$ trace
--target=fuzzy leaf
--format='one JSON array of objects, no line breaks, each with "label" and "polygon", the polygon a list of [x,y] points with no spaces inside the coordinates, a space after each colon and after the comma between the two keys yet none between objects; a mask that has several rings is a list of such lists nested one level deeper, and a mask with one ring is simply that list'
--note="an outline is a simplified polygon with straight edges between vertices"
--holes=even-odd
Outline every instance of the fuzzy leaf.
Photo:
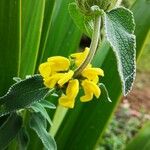
[{"label": "fuzzy leaf", "polygon": [[15,114],[12,114],[0,128],[0,149],[2,150],[6,148],[6,147],[9,143],[9,142],[13,140],[18,133],[21,128],[22,124],[22,118],[19,116]]},{"label": "fuzzy leaf", "polygon": [[12,85],[8,91],[7,94],[2,97],[0,97],[0,116],[2,116],[14,111],[19,110],[17,109],[22,109],[30,105],[35,102],[42,100],[46,95],[48,91],[48,90],[43,84],[43,80],[41,76],[39,75],[35,75],[29,78],[16,83],[17,84]]},{"label": "fuzzy leaf", "polygon": [[40,103],[43,107],[51,109],[56,109],[56,106],[52,103],[46,100],[42,100],[41,102],[40,100]]},{"label": "fuzzy leaf", "polygon": [[121,78],[123,89],[123,94],[126,95],[131,89],[135,76],[135,69],[136,67],[135,62],[136,56],[135,45],[136,43],[134,33],[135,26],[133,17],[132,12],[125,8],[121,7],[110,11],[111,12],[106,13],[104,19],[105,27],[106,37],[108,41],[112,47],[114,52],[115,52],[118,64],[118,68],[119,74]]},{"label": "fuzzy leaf", "polygon": [[41,140],[45,148],[49,150],[56,150],[57,148],[55,141],[51,136],[46,130],[44,126],[45,126],[43,120],[43,118],[40,113],[33,113],[30,121],[30,126],[37,134]]},{"label": "fuzzy leaf", "polygon": [[94,28],[94,26],[93,22],[92,17],[88,16],[86,16],[80,12],[80,11],[76,3],[72,2],[74,3],[70,3],[69,6],[69,11],[72,18],[74,22],[80,30],[86,34],[87,36],[92,37],[92,33]]},{"label": "fuzzy leaf", "polygon": [[43,117],[48,121],[51,126],[52,124],[52,122],[45,108],[39,103],[33,103],[35,104],[31,105],[31,108],[36,112],[40,112]]}]

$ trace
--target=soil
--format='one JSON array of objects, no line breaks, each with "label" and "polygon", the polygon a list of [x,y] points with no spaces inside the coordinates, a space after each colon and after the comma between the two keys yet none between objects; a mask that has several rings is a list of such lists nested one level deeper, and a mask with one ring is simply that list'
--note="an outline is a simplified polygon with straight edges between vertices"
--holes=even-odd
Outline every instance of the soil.
[{"label": "soil", "polygon": [[142,113],[146,115],[148,118],[149,120],[150,118],[150,73],[148,72],[143,72],[137,71],[137,74],[135,82],[132,90],[127,97],[124,97],[121,105],[123,105],[129,107],[130,107],[131,111],[132,116],[133,115],[137,115],[138,116]]}]

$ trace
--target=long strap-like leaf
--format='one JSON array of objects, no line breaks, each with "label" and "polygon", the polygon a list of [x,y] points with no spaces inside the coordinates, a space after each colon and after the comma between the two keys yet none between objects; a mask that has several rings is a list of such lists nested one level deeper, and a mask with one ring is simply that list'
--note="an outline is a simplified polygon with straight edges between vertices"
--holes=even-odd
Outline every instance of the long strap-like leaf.
[{"label": "long strap-like leaf", "polygon": [[[100,136],[103,132],[106,127],[106,126],[118,103],[119,103],[121,91],[121,85],[118,74],[117,69],[116,59],[112,51],[113,50],[105,49],[100,49],[102,50],[97,52],[102,54],[102,55],[97,54],[98,58],[94,58],[100,60],[100,59],[104,60],[102,64],[101,60],[99,64],[97,60],[93,63],[97,66],[101,66],[104,70],[105,72],[105,76],[103,80],[102,81],[106,86],[109,92],[110,97],[112,101],[112,103],[107,102],[109,101],[104,101],[103,97],[101,97],[98,101],[95,99],[89,103],[81,105],[79,105],[74,109],[76,110],[69,110],[59,130],[56,135],[56,141],[58,145],[58,149],[60,150],[64,150],[68,148],[74,150],[92,150],[95,146]],[[135,16],[135,20],[137,25],[136,31],[137,39],[137,56],[139,55],[143,42],[147,34],[150,27],[150,23],[147,21],[150,20],[150,3],[147,2],[149,1],[138,0],[132,9]],[[105,51],[109,51],[106,55]],[[103,54],[104,52],[105,54],[104,56]],[[147,13],[142,13],[145,12]],[[142,29],[141,27],[142,24]]]},{"label": "long strap-like leaf", "polygon": [[12,78],[18,75],[20,59],[20,41],[21,43],[20,36],[20,0],[0,0],[0,95],[3,95],[5,91],[6,92],[8,88],[13,82]]}]

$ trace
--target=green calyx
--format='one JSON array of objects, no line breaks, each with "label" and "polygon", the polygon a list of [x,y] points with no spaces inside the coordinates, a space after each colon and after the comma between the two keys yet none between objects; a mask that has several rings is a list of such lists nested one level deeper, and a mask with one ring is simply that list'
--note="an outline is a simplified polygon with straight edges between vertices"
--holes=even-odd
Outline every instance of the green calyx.
[{"label": "green calyx", "polygon": [[[115,7],[116,4],[118,0],[76,0],[76,2],[82,13],[84,13],[86,15],[90,15],[95,14],[95,11],[97,14],[98,10],[101,14],[101,10],[107,11]],[[93,7],[97,7],[96,12],[95,9],[93,9]]]}]

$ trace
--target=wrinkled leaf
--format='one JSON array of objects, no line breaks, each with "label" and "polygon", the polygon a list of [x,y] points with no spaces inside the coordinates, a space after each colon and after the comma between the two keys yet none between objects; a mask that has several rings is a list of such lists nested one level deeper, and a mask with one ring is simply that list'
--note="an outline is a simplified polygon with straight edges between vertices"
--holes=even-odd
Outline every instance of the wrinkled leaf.
[{"label": "wrinkled leaf", "polygon": [[104,21],[105,27],[106,37],[116,55],[118,67],[119,74],[121,78],[123,89],[123,94],[126,95],[131,89],[133,82],[135,78],[135,72],[136,68],[135,61],[136,59],[135,42],[136,44],[134,32],[135,26],[134,22],[133,15],[128,9],[121,7],[119,8],[117,8],[105,14]]},{"label": "wrinkled leaf", "polygon": [[87,35],[87,36],[92,37],[92,33],[94,29],[94,24],[92,18],[93,17],[87,16],[86,16],[82,13],[80,11],[76,3],[72,3],[70,4],[69,5],[69,11],[72,18],[74,22],[81,31]]},{"label": "wrinkled leaf", "polygon": [[56,109],[56,106],[52,103],[46,100],[43,100],[39,102],[43,107],[51,109]]},{"label": "wrinkled leaf", "polygon": [[35,103],[31,105],[30,108],[31,108],[36,112],[40,112],[41,114],[49,123],[50,124],[52,125],[52,122],[45,108],[39,103]]},{"label": "wrinkled leaf", "polygon": [[[100,101],[98,101],[95,99],[89,103],[81,104],[81,102],[77,103],[75,109],[69,111],[63,121],[55,137],[59,150],[64,150],[68,148],[68,144],[70,149],[75,149],[89,150],[94,149],[96,145],[99,141],[110,120],[113,113],[118,105],[120,101],[121,91],[121,85],[117,69],[116,58],[112,50],[107,43],[105,45],[104,42],[102,48],[98,49],[93,62],[93,66],[100,67],[104,70],[105,74],[104,78],[100,81],[103,82],[107,88],[110,97],[113,103],[111,103],[102,99],[105,98],[101,96]],[[135,20],[137,24],[136,35],[138,35],[137,42],[138,45],[137,50],[137,59],[142,49],[141,49],[144,43],[140,41],[144,41],[145,37],[146,37],[149,30],[150,25],[148,21],[150,18],[150,3],[147,1],[137,0],[133,8],[132,9],[135,16]],[[141,17],[143,19],[141,22]]]},{"label": "wrinkled leaf", "polygon": [[23,80],[19,82],[18,82],[12,86],[10,88],[7,93],[7,94],[2,97],[0,97],[0,116],[2,116],[14,111],[19,110],[17,109],[22,109],[30,105],[35,102],[42,100],[46,95],[48,91],[48,90],[43,84],[43,80],[41,76],[39,75],[34,75],[33,77]]},{"label": "wrinkled leaf", "polygon": [[37,113],[33,113],[30,120],[30,126],[37,134],[41,140],[45,148],[49,150],[56,150],[57,148],[54,138],[52,137],[51,136],[46,130],[44,126],[43,120],[43,116],[42,118],[41,114]]}]

